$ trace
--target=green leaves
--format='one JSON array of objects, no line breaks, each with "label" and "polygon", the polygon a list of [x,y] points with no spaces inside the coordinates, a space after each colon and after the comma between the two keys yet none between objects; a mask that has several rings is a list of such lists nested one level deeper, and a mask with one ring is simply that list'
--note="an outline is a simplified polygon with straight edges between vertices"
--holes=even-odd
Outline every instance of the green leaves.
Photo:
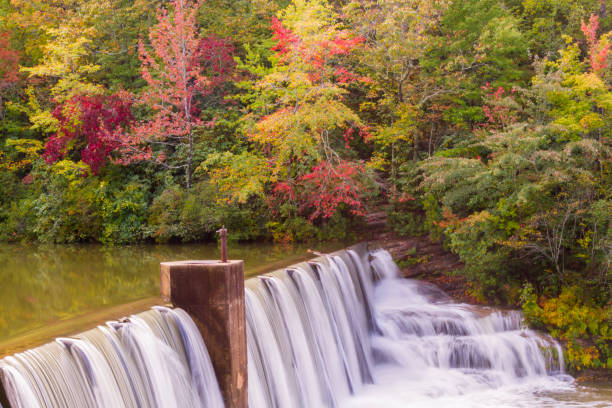
[{"label": "green leaves", "polygon": [[[603,305],[610,300],[610,210],[609,206],[610,170],[609,158],[612,151],[609,136],[612,123],[610,113],[600,101],[606,101],[612,94],[605,76],[585,62],[577,44],[570,41],[559,59],[536,64],[536,74],[530,88],[514,88],[507,97],[502,87],[491,93],[483,109],[488,121],[475,132],[471,142],[440,152],[420,165],[422,179],[419,188],[436,199],[445,212],[435,225],[442,228],[452,249],[460,255],[466,264],[466,275],[477,280],[483,291],[493,293],[504,285],[517,286],[523,279],[549,295],[557,295],[566,287],[579,284],[586,290],[584,297],[592,297]],[[607,211],[608,221],[600,218]]]}]

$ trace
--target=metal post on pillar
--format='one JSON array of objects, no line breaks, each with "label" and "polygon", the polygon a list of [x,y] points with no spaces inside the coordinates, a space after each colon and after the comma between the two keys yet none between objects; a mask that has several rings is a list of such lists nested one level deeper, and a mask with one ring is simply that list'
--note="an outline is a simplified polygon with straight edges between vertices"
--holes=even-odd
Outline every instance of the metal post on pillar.
[{"label": "metal post on pillar", "polygon": [[213,261],[186,261],[161,263],[161,295],[175,306],[184,309],[193,318],[201,333],[210,355],[227,408],[248,408],[247,391],[247,354],[244,285],[244,263],[240,260],[226,260],[225,262]]}]

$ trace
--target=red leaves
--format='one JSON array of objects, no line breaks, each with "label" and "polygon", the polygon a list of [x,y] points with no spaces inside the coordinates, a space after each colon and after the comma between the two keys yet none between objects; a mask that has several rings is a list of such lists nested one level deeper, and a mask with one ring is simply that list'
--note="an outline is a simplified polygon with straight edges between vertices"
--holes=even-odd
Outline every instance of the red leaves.
[{"label": "red leaves", "polygon": [[271,22],[271,26],[273,33],[273,39],[277,41],[277,44],[271,49],[276,52],[281,56],[288,53],[293,49],[294,49],[299,42],[299,38],[290,30],[285,28],[280,20],[276,17],[272,17]]},{"label": "red leaves", "polygon": [[[212,123],[203,123],[200,115],[208,98],[229,79],[234,69],[233,46],[227,41],[213,36],[199,38],[195,17],[201,1],[174,0],[169,3],[172,14],[163,8],[158,9],[158,22],[149,32],[150,47],[145,46],[144,41],[140,41],[139,50],[142,67],[142,76],[148,85],[139,102],[153,110],[152,118],[139,124],[132,135],[122,138],[127,142],[122,148],[121,163],[126,164],[140,160],[148,160],[151,156],[151,143],[170,145],[190,144],[194,128]],[[163,161],[163,152],[156,156],[158,161]]]},{"label": "red leaves", "polygon": [[220,38],[214,35],[212,35],[200,39],[192,60],[190,64],[204,74],[208,76],[210,82],[208,89],[202,90],[203,94],[211,93],[217,88],[229,80],[233,73],[236,64],[234,58],[235,49],[231,43],[225,39]]},{"label": "red leaves", "polygon": [[285,28],[279,19],[272,17],[271,25],[273,36],[277,43],[271,50],[276,51],[281,62],[286,62],[292,57],[311,67],[309,71],[310,80],[314,82],[328,81],[346,84],[362,81],[366,82],[370,80],[349,71],[347,67],[338,64],[341,62],[333,57],[350,55],[364,41],[362,37],[351,36],[347,31],[340,31],[330,40],[324,40],[307,43],[289,29]]},{"label": "red leaves", "polygon": [[9,86],[19,80],[19,64],[20,54],[18,51],[11,49],[10,36],[10,32],[6,31],[0,33],[0,90]]},{"label": "red leaves", "polygon": [[352,214],[360,216],[365,215],[363,202],[360,196],[360,192],[364,187],[359,180],[364,170],[362,165],[343,160],[335,166],[327,161],[322,161],[319,165],[315,166],[311,172],[302,176],[300,180],[304,183],[304,205],[313,212],[308,216],[312,220],[319,218],[330,218],[337,212],[342,205],[346,206]]},{"label": "red leaves", "polygon": [[610,43],[602,44],[597,35],[597,33],[599,26],[599,18],[596,14],[591,14],[588,25],[583,20],[582,22],[581,29],[587,40],[589,51],[589,55],[591,66],[594,72],[598,73],[604,71],[608,65],[608,56],[610,51],[611,45]]},{"label": "red leaves", "polygon": [[487,103],[483,107],[483,111],[487,119],[486,123],[482,124],[483,127],[498,130],[504,129],[507,126],[517,120],[516,112],[503,100],[509,97],[515,92],[512,89],[509,96],[502,86],[495,89],[488,83],[481,88],[486,92],[486,97]]},{"label": "red leaves", "polygon": [[311,172],[303,175],[296,180],[295,185],[288,182],[279,182],[273,188],[272,194],[274,199],[271,203],[298,200],[300,212],[311,221],[330,218],[344,207],[354,215],[365,216],[364,203],[360,193],[364,191],[365,187],[360,181],[364,169],[363,165],[343,160],[334,165],[324,160],[313,168]]},{"label": "red leaves", "polygon": [[120,141],[107,136],[121,130],[133,119],[131,111],[131,101],[119,94],[108,96],[99,95],[89,96],[85,95],[75,96],[55,108],[53,115],[60,123],[61,128],[58,132],[48,138],[43,156],[48,163],[52,163],[66,156],[70,150],[77,149],[81,160],[90,166],[92,173],[96,174],[110,156],[111,152],[118,148]]},{"label": "red leaves", "polygon": [[201,64],[203,57],[202,52],[205,48],[198,38],[195,17],[198,4],[185,0],[175,0],[170,3],[174,11],[170,16],[165,8],[159,8],[157,14],[158,22],[149,32],[151,50],[140,40],[139,50],[142,67],[142,76],[148,85],[147,91],[143,94],[141,102],[150,106],[155,112],[154,119],[136,130],[143,139],[165,137],[183,137],[189,133],[193,127],[200,124],[193,98],[198,94],[210,92],[211,80],[204,74]]},{"label": "red leaves", "polygon": [[[299,26],[293,32],[274,17],[271,23],[276,44],[273,48],[278,58],[279,72],[299,72],[300,83],[295,86],[307,97],[295,96],[305,101],[303,106],[281,106],[271,115],[262,117],[259,123],[271,129],[257,139],[267,155],[265,142],[273,138],[283,138],[277,131],[293,132],[282,127],[277,128],[268,124],[274,120],[280,123],[286,116],[289,123],[304,122],[310,124],[298,130],[308,137],[314,134],[313,142],[319,150],[326,150],[327,161],[313,156],[305,158],[308,154],[300,144],[295,148],[278,143],[281,149],[291,150],[292,159],[282,158],[291,164],[287,173],[288,181],[276,183],[272,188],[269,203],[273,209],[282,209],[283,204],[290,202],[297,207],[299,214],[313,222],[330,218],[340,211],[347,211],[355,215],[364,215],[364,204],[360,193],[366,188],[362,182],[364,169],[363,165],[342,159],[327,138],[343,137],[345,149],[350,149],[355,137],[370,139],[369,130],[359,122],[349,109],[329,112],[329,119],[325,109],[317,111],[316,120],[309,117],[311,110],[306,108],[310,102],[316,109],[318,100],[334,99],[337,104],[322,103],[323,106],[341,106],[345,93],[343,89],[348,85],[366,79],[351,71],[347,57],[363,42],[362,38],[353,36],[346,31],[340,31],[334,26],[319,21],[316,30],[311,27],[302,30]],[[309,171],[303,164],[315,162]],[[298,115],[305,115],[304,121],[294,118]],[[308,98],[317,101],[312,103]],[[288,75],[288,83],[292,80]]]}]

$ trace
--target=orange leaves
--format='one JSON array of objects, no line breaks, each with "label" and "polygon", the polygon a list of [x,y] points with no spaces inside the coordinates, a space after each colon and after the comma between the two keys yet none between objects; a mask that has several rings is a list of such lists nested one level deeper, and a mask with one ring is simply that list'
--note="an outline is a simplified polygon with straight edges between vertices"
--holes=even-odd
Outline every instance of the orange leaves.
[{"label": "orange leaves", "polygon": [[149,48],[141,38],[139,45],[139,55],[142,65],[142,76],[148,85],[139,102],[153,111],[150,119],[140,123],[128,138],[124,138],[133,148],[123,149],[122,163],[152,158],[152,143],[161,146],[157,153],[156,160],[161,163],[165,158],[165,147],[186,146],[188,152],[186,162],[177,166],[186,168],[187,188],[191,183],[191,175],[193,167],[194,131],[199,126],[210,126],[213,122],[204,122],[201,117],[201,112],[210,101],[209,97],[228,80],[234,69],[233,48],[228,42],[213,36],[200,38],[196,20],[196,15],[202,0],[172,0],[168,8],[160,8],[157,12],[158,23],[149,30]]},{"label": "orange leaves", "polygon": [[604,72],[608,66],[608,58],[612,44],[610,42],[607,34],[599,38],[597,34],[599,26],[599,18],[596,14],[591,14],[588,24],[583,21],[582,20],[581,29],[587,40],[589,51],[589,55],[591,67],[594,72],[600,74]]},{"label": "orange leaves", "polygon": [[5,31],[0,33],[0,91],[4,88],[18,81],[19,79],[19,65],[20,53],[17,51],[12,49],[10,41],[10,31]]}]

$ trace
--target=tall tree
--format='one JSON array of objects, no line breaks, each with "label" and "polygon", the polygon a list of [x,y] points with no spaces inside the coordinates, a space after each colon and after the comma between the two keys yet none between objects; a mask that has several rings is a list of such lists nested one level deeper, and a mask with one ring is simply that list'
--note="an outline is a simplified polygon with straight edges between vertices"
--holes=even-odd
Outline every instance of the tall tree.
[{"label": "tall tree", "polygon": [[[208,37],[199,39],[196,15],[201,1],[173,0],[168,8],[160,8],[157,12],[157,24],[151,28],[149,33],[150,47],[141,40],[139,48],[142,65],[142,76],[148,85],[139,101],[153,111],[152,119],[144,121],[135,127],[133,136],[124,139],[123,147],[124,163],[145,158],[153,158],[170,168],[184,169],[187,189],[191,188],[194,165],[194,142],[195,132],[198,127],[206,125],[199,115],[207,96],[211,94],[219,84],[225,81],[233,66],[232,49],[222,41]],[[184,157],[183,163],[173,165],[166,163],[166,154],[175,152]],[[154,152],[153,145],[166,147]],[[134,145],[144,147],[144,155],[142,149],[134,149]]]},{"label": "tall tree", "polygon": [[375,110],[374,116],[379,124],[373,133],[376,146],[376,153],[372,162],[376,167],[390,171],[392,184],[391,188],[394,193],[399,155],[403,160],[411,150],[416,160],[417,156],[418,134],[417,117],[422,111],[425,104],[437,96],[448,91],[441,82],[436,82],[423,75],[423,59],[431,49],[435,39],[433,32],[440,22],[441,17],[449,2],[445,0],[356,0],[348,3],[344,8],[346,18],[352,30],[364,40],[365,44],[359,51],[359,64],[376,83],[370,94],[375,95],[362,104],[363,110]]},{"label": "tall tree", "polygon": [[[345,59],[364,41],[338,26],[332,7],[324,0],[295,0],[272,21],[273,37],[276,43],[272,48],[274,55],[269,59],[270,69],[265,69],[259,60],[247,60],[244,66],[257,77],[251,84],[250,114],[245,117],[247,136],[255,150],[232,156],[226,154],[221,158],[226,166],[212,172],[213,178],[222,191],[229,191],[232,200],[245,201],[248,197],[243,192],[271,196],[274,209],[291,202],[304,215],[311,219],[331,217],[343,204],[355,213],[361,213],[363,185],[359,181],[364,171],[349,148],[353,138],[362,138],[368,135],[360,118],[347,104],[350,85],[369,80],[352,71]],[[249,182],[234,184],[236,172],[249,174]],[[245,163],[253,166],[245,171]]]}]

